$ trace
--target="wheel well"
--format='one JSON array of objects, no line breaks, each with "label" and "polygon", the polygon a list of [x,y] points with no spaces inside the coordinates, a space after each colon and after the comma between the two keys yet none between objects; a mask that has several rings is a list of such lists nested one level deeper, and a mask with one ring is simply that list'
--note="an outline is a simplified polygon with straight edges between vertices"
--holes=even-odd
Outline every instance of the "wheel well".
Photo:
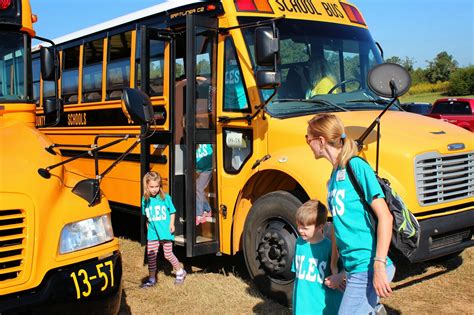
[{"label": "wheel well", "polygon": [[262,196],[274,191],[281,190],[289,192],[299,199],[303,203],[309,199],[309,196],[294,178],[283,172],[275,170],[265,170],[254,175],[247,183],[244,187],[236,205],[233,221],[232,243],[232,248],[233,254],[242,249],[242,235],[245,221],[250,210],[255,201]]}]

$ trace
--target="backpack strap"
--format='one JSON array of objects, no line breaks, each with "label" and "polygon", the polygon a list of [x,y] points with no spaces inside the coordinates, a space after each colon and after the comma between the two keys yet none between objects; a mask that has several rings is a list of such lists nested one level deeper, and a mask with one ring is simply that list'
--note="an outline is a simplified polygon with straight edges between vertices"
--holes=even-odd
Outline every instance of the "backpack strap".
[{"label": "backpack strap", "polygon": [[356,178],[351,166],[350,165],[350,161],[354,158],[359,158],[365,161],[365,160],[359,157],[356,156],[352,158],[347,162],[346,167],[347,173],[352,184],[352,185],[358,194],[361,201],[364,207],[369,214],[369,218],[371,223],[375,231],[375,228],[377,224],[377,217],[374,212],[370,205],[365,199],[365,195],[362,188],[360,184]]}]

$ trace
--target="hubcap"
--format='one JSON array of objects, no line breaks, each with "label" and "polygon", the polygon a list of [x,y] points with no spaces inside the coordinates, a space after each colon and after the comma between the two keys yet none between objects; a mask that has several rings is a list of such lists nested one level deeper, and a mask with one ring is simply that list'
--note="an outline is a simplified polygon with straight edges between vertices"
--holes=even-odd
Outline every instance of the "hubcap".
[{"label": "hubcap", "polygon": [[288,253],[293,253],[296,239],[296,235],[288,231],[292,230],[290,223],[274,220],[268,223],[261,234],[257,249],[258,253],[258,258],[261,264],[261,267],[273,278],[284,280],[288,280],[292,279],[291,266],[291,255]]}]

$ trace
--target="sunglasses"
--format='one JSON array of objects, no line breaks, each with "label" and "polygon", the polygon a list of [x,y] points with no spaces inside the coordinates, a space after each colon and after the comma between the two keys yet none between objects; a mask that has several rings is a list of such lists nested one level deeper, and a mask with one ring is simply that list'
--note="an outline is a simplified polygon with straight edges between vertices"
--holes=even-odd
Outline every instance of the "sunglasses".
[{"label": "sunglasses", "polygon": [[306,133],[305,137],[306,143],[309,145],[312,141],[318,139],[315,137],[309,137]]}]

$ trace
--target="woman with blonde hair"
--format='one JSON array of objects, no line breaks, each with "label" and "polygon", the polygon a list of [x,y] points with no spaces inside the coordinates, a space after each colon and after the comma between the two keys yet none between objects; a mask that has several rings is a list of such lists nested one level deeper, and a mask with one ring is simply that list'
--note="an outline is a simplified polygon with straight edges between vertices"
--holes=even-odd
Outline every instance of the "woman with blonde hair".
[{"label": "woman with blonde hair", "polygon": [[[387,257],[390,243],[393,219],[385,201],[382,190],[371,167],[363,159],[357,158],[352,159],[358,152],[356,143],[346,136],[344,125],[336,115],[330,114],[317,114],[308,123],[306,136],[306,141],[313,152],[316,159],[325,158],[332,164],[333,168],[328,184],[328,206],[333,217],[334,233],[338,250],[346,273],[346,287],[338,314],[372,314],[379,303],[379,297],[387,297],[391,294],[390,282],[393,278],[395,270],[393,262]],[[372,226],[367,210],[350,180],[346,170],[348,163],[364,191],[366,201],[371,207],[377,218],[377,226]],[[337,266],[333,262],[331,267],[337,270]]]}]

